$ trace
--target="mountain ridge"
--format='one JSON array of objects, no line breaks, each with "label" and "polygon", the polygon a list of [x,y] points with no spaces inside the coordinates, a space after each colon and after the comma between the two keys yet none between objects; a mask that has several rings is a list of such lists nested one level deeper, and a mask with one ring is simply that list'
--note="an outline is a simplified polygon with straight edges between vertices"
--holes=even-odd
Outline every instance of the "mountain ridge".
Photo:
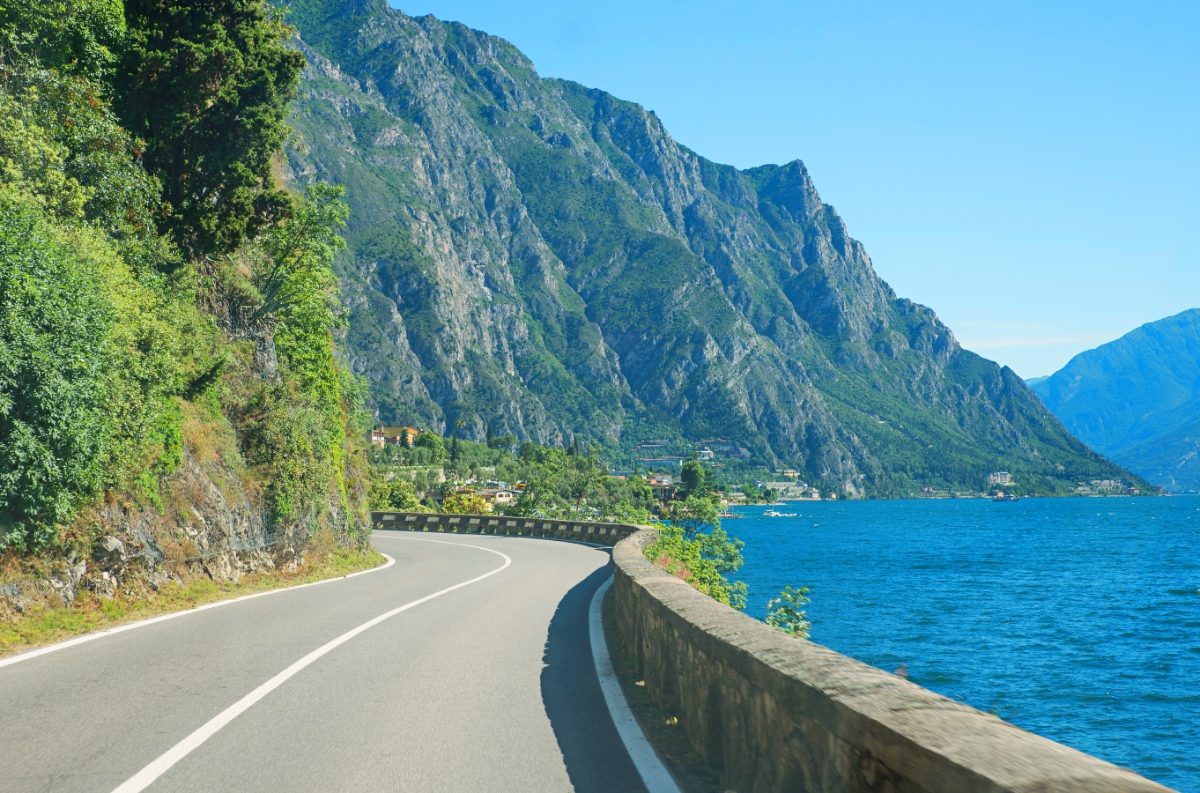
[{"label": "mountain ridge", "polygon": [[1152,481],[1171,490],[1200,491],[1200,341],[1200,309],[1190,309],[1167,318],[1146,323],[1115,340],[1075,356],[1058,372],[1031,386],[1044,402],[1081,440]]},{"label": "mountain ridge", "polygon": [[376,1],[301,0],[292,12],[311,62],[293,118],[301,137],[288,162],[297,181],[319,178],[345,183],[353,212],[342,273],[351,320],[348,338],[352,366],[369,378],[380,420],[414,422],[479,438],[489,432],[553,443],[576,437],[626,447],[654,438],[724,437],[745,445],[762,465],[789,464],[838,493],[904,494],[923,487],[981,486],[990,469],[1013,468],[1043,491],[1067,492],[1072,476],[1125,475],[1071,438],[1014,373],[964,350],[931,310],[895,295],[831,205],[823,203],[802,161],[740,170],[712,162],[674,141],[656,115],[637,105],[571,81],[538,77],[531,62],[507,41],[429,16],[411,18]]}]

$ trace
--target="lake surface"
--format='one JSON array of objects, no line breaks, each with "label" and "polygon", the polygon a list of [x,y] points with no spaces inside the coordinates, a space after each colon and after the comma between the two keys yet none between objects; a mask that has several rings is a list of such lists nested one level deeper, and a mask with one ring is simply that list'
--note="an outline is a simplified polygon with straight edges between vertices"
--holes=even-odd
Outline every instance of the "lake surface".
[{"label": "lake surface", "polygon": [[812,640],[891,672],[904,664],[912,681],[1053,739],[1133,770],[1186,793],[1200,793],[1200,497],[1168,498],[1026,499],[1008,504],[977,500],[790,503],[775,510],[799,513],[795,518],[765,518],[761,507],[739,508],[742,518],[725,521],[726,530],[745,541],[745,566],[736,576],[750,585],[748,612],[761,619],[767,600],[786,585],[811,587]]}]

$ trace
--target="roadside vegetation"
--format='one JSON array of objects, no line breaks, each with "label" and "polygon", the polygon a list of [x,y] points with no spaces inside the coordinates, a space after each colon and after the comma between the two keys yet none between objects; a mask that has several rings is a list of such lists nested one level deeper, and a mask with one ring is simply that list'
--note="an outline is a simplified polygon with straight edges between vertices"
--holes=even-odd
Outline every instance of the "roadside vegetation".
[{"label": "roadside vegetation", "polygon": [[[410,446],[392,444],[372,450],[371,508],[376,510],[429,511],[591,520],[652,525],[660,531],[658,541],[645,550],[648,560],[726,605],[744,609],[747,585],[729,578],[741,567],[743,543],[727,534],[720,521],[722,502],[713,473],[695,458],[684,461],[677,482],[673,479],[669,494],[656,497],[648,475],[637,473],[612,477],[598,451],[573,444],[564,449],[523,443],[518,446],[510,435],[490,439],[485,445],[423,431]],[[511,494],[511,501],[497,502],[496,492]]]},{"label": "roadside vegetation", "polygon": [[768,601],[766,623],[771,626],[787,634],[801,638],[807,638],[811,627],[807,614],[803,607],[810,602],[808,587],[794,588],[786,585],[780,595]]},{"label": "roadside vegetation", "polygon": [[88,527],[73,526],[79,513],[102,498],[115,497],[169,511],[163,485],[191,455],[183,427],[190,418],[195,439],[232,438],[232,459],[225,460],[261,498],[268,523],[276,533],[333,522],[360,513],[360,432],[352,423],[360,390],[334,356],[332,332],[341,320],[331,265],[348,212],[337,189],[319,184],[302,196],[286,191],[273,176],[273,163],[290,131],[285,120],[305,59],[290,46],[281,15],[260,0],[162,2],[158,0],[0,0],[0,551],[21,554],[68,552],[70,543],[86,546]]},{"label": "roadside vegetation", "polygon": [[[291,133],[286,118],[304,64],[280,12],[261,0],[0,0],[0,652],[232,595],[348,572],[379,562],[367,543],[364,389],[335,356],[334,333],[343,323],[333,268],[348,213],[339,188],[317,183],[301,195],[279,181],[282,145]],[[247,534],[237,539],[212,526],[223,523]],[[110,557],[104,542],[124,550]]]},{"label": "roadside vegetation", "polygon": [[134,621],[192,608],[220,600],[343,576],[378,566],[386,560],[370,546],[350,548],[327,539],[328,547],[317,553],[312,553],[300,568],[289,572],[276,570],[245,574],[238,579],[215,580],[205,577],[168,581],[157,589],[105,597],[87,591],[68,606],[40,606],[0,620],[0,656]]},{"label": "roadside vegetation", "polygon": [[738,609],[746,606],[747,584],[729,579],[743,564],[743,541],[730,537],[721,525],[719,496],[714,492],[710,473],[696,460],[688,460],[683,465],[679,497],[665,504],[666,521],[658,526],[658,540],[645,549],[645,556],[654,564],[720,602]]},{"label": "roadside vegetation", "polygon": [[[444,439],[432,432],[422,432],[409,447],[394,445],[370,449],[371,473],[370,499],[371,509],[476,513],[646,523],[654,519],[660,507],[643,475],[610,476],[599,450],[573,444],[564,449],[525,442],[518,445],[512,436],[500,436],[482,444],[452,437]],[[493,496],[497,490],[511,495],[511,501],[484,500],[479,493]]]}]

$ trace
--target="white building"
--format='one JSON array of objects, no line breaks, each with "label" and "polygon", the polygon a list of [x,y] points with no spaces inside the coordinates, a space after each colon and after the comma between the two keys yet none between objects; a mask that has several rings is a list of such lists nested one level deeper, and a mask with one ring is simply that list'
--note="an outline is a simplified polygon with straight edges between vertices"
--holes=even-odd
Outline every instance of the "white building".
[{"label": "white building", "polygon": [[1011,473],[1004,471],[998,471],[990,474],[988,478],[988,485],[1001,485],[1005,486],[1013,484],[1013,479]]}]

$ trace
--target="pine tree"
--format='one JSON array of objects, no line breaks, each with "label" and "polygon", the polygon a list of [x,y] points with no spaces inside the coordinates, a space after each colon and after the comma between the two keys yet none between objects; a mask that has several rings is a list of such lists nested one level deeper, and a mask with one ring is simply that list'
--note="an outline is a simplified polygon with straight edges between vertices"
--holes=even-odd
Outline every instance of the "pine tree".
[{"label": "pine tree", "polygon": [[271,181],[271,158],[287,137],[286,108],[295,93],[304,59],[301,53],[287,46],[288,29],[277,12],[260,0],[211,0],[181,3],[174,0],[126,0],[127,44],[118,79],[118,109],[129,128],[145,141],[144,164],[161,179],[171,209],[163,224],[184,250],[195,256],[231,251],[266,224],[288,212],[289,200]]}]

